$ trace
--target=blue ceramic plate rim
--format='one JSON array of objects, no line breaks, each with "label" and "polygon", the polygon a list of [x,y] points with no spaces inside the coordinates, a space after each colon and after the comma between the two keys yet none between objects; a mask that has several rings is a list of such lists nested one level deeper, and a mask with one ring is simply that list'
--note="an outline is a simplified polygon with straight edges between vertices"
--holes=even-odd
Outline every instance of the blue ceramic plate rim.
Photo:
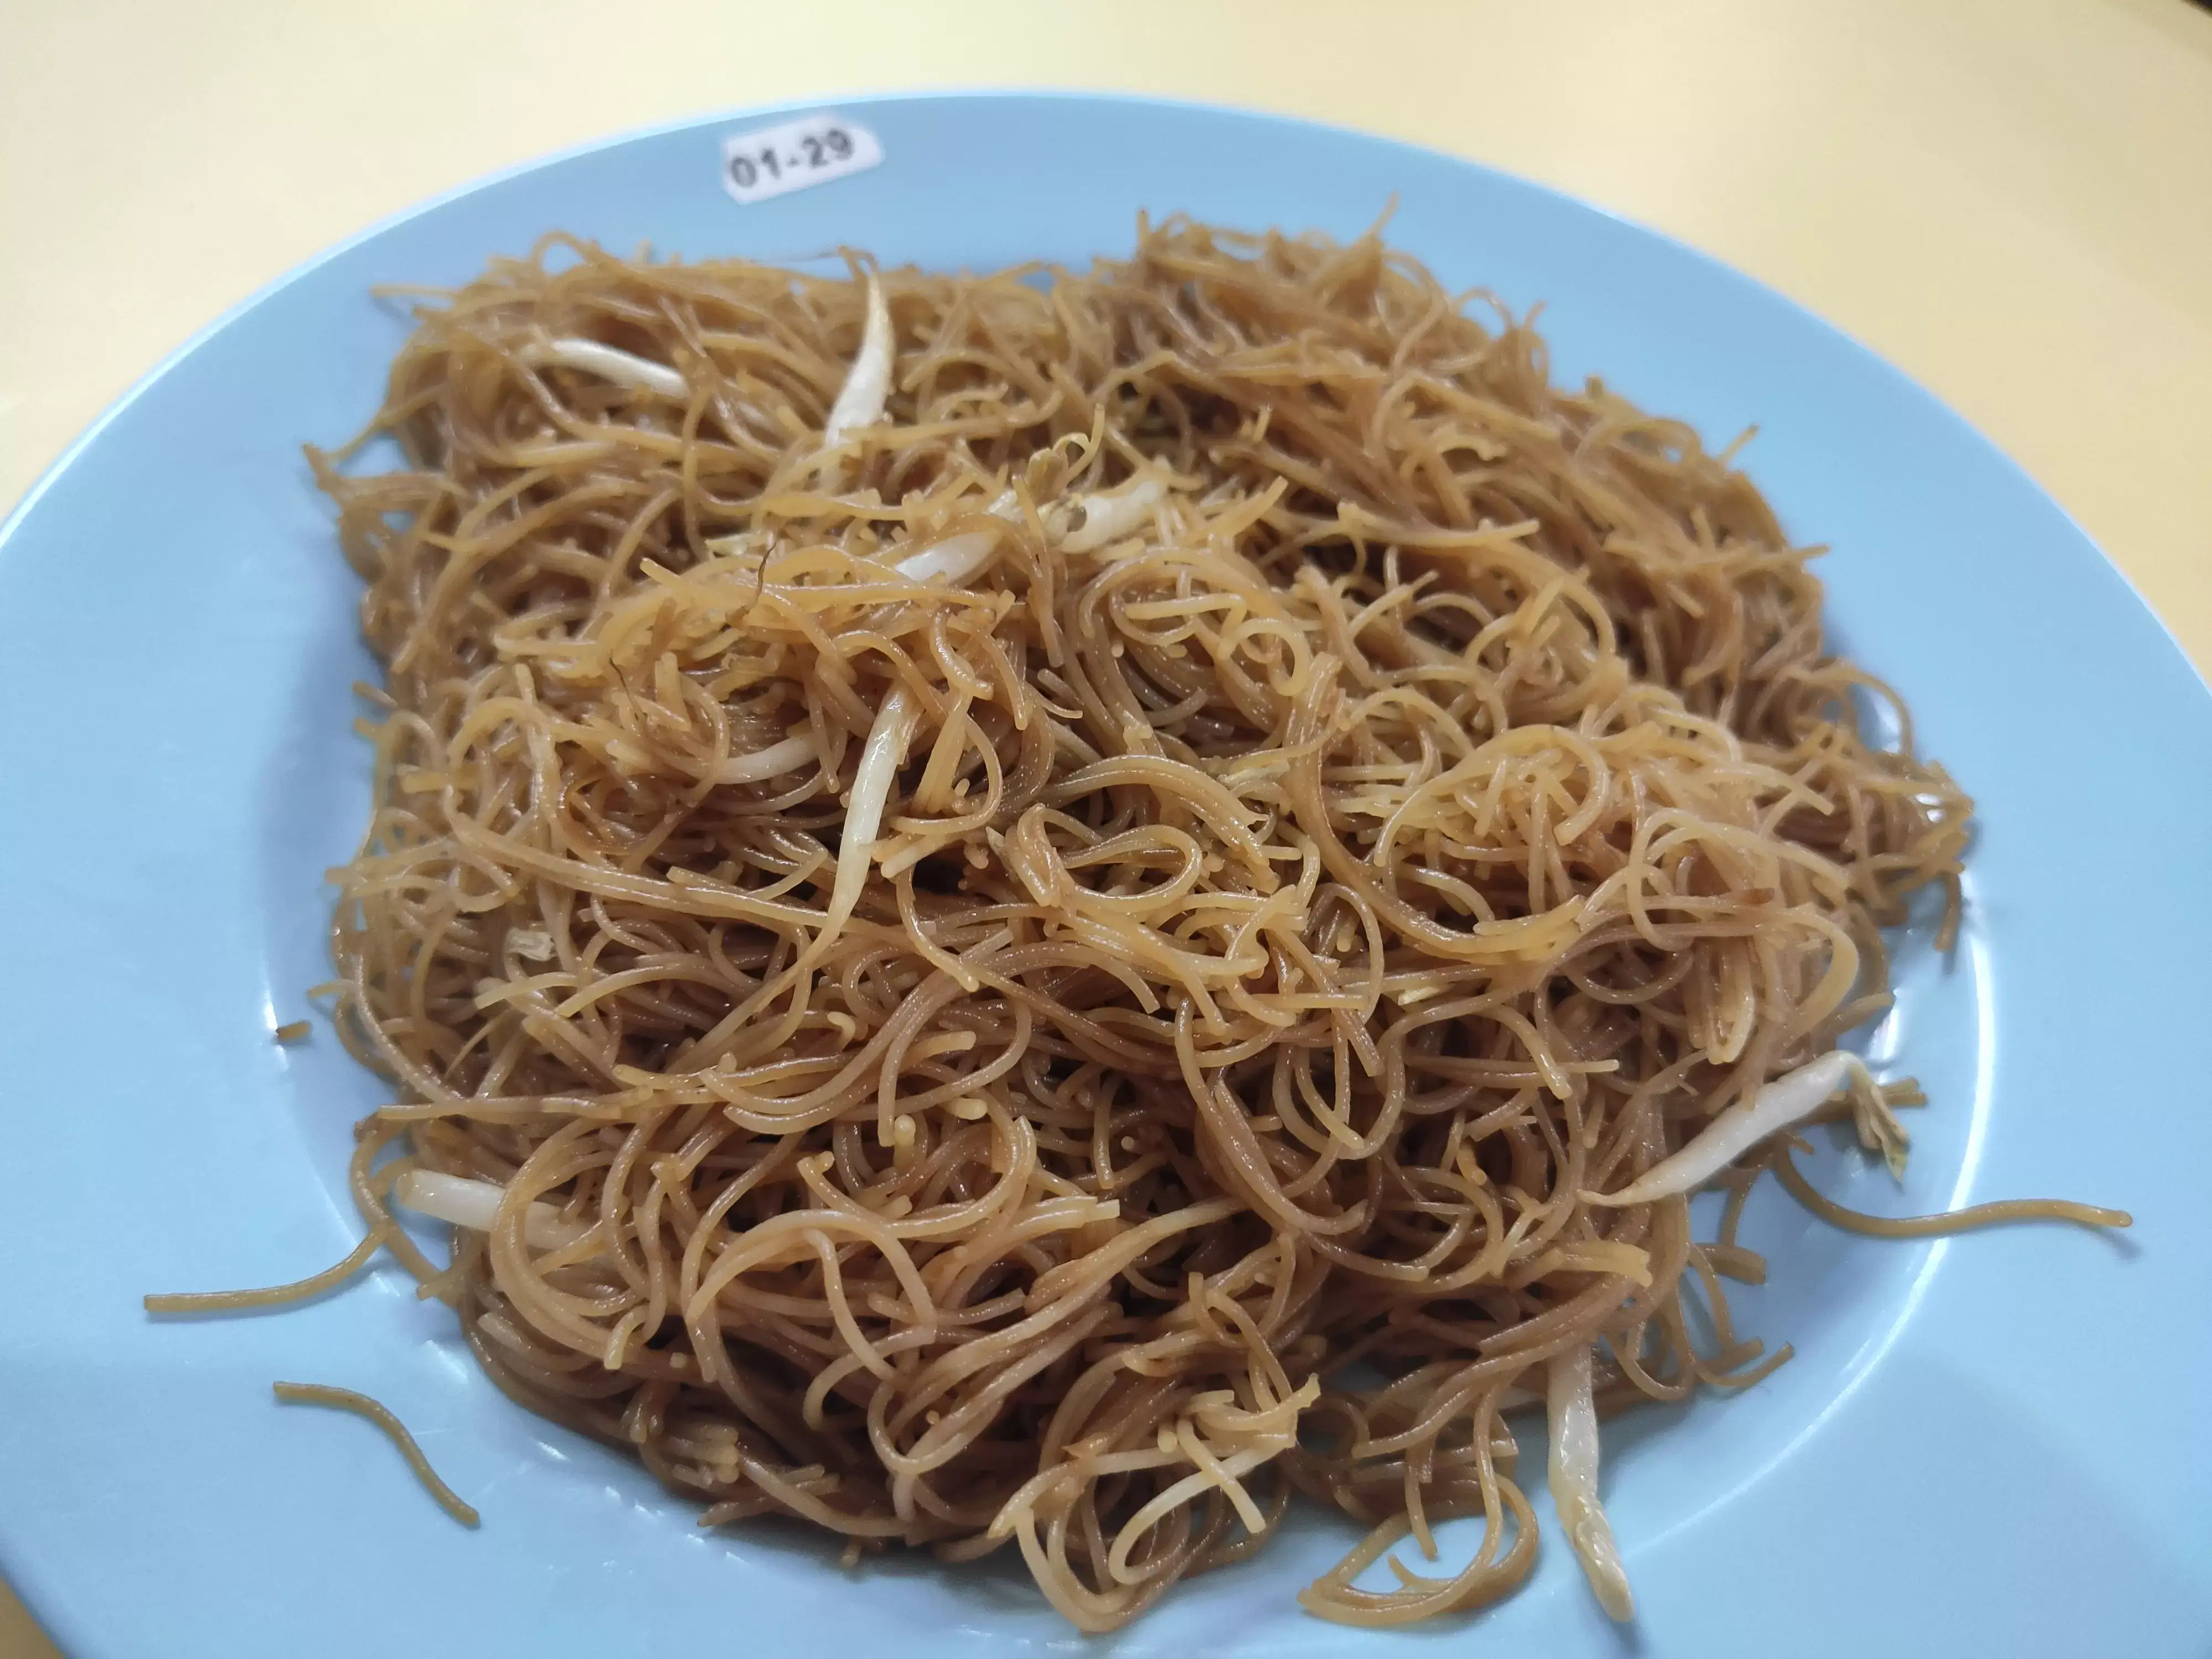
[{"label": "blue ceramic plate rim", "polygon": [[[522,1637],[575,1651],[642,1627],[667,1640],[743,1615],[756,1635],[830,1648],[895,1633],[928,1650],[1066,1645],[1012,1574],[897,1564],[848,1580],[814,1542],[770,1531],[701,1538],[638,1472],[507,1407],[388,1273],[280,1320],[151,1326],[130,1305],[144,1288],[289,1278],[334,1255],[347,1227],[331,1176],[343,1126],[376,1092],[322,1037],[297,1056],[267,1047],[268,1023],[298,1011],[319,911],[300,873],[342,856],[364,796],[334,691],[362,662],[327,538],[263,441],[333,440],[366,410],[398,323],[329,325],[343,399],[309,398],[253,348],[298,303],[367,304],[347,268],[369,249],[426,235],[466,268],[489,250],[469,227],[543,185],[585,184],[562,222],[611,237],[629,222],[590,191],[634,185],[650,230],[659,176],[623,177],[787,113],[834,108],[878,125],[890,153],[879,172],[748,210],[670,185],[678,249],[793,257],[842,239],[939,264],[1075,257],[1126,246],[1129,204],[1352,232],[1402,185],[1394,237],[1459,283],[1493,278],[1517,307],[1546,296],[1559,362],[1705,428],[1765,416],[1748,466],[1803,534],[1841,526],[1832,614],[1852,648],[1900,682],[1932,741],[1986,802],[1966,948],[1951,965],[1905,942],[1900,1016],[1871,1039],[1958,1103],[1928,1121],[1903,1195],[1832,1150],[1823,1171],[1854,1200],[1898,1210],[1995,1195],[2038,1179],[2143,1212],[2136,1239],[2119,1248],[2052,1230],[1953,1246],[1843,1244],[1773,1212],[1765,1223],[1797,1288],[1752,1302],[1800,1340],[1800,1360],[1722,1414],[1702,1404],[1668,1429],[1624,1423],[1607,1487],[1645,1613],[1624,1639],[1595,1617],[1556,1544],[1526,1591],[1494,1612],[1395,1638],[1339,1631],[1295,1613],[1289,1592],[1344,1540],[1310,1518],[1260,1563],[1182,1589],[1111,1648],[1344,1653],[1395,1640],[1544,1638],[1556,1650],[1731,1650],[1787,1618],[1803,1652],[1983,1647],[2198,1652],[2212,1626],[2212,1531],[2177,1499],[2212,1463],[2178,1401],[2212,1357],[2205,1317],[2113,1354],[2185,1281],[2187,1177],[2212,1145],[2168,1073],[2188,1015],[2181,941],[2212,924],[2212,882],[2203,867],[2162,872],[2162,932],[2123,913],[2115,872],[2212,823],[2212,702],[2177,647],[2103,556],[2021,472],[1917,387],[1788,301],[1661,235],[1467,161],[1312,123],[1164,100],[1043,92],[847,98],[717,114],[588,145],[465,185],[344,242],[251,298],[172,354],[70,447],[0,529],[0,766],[71,786],[93,809],[168,808],[165,836],[57,823],[23,798],[0,811],[0,893],[51,948],[0,967],[0,991],[20,1012],[0,1073],[17,1109],[64,1098],[81,1110],[32,1112],[13,1242],[48,1258],[0,1343],[0,1559],[71,1652],[290,1652],[308,1631],[331,1652],[427,1627],[455,1649]],[[265,1380],[302,1371],[390,1398],[488,1516],[482,1534],[450,1535],[378,1444],[267,1407]],[[2132,718],[2060,787],[2006,718],[2073,732],[2045,684],[2060,648],[2122,659]],[[2168,1152],[2156,1160],[2065,1139],[2063,1014]],[[71,623],[95,614],[177,688],[153,715],[84,667]],[[959,170],[1015,134],[1030,152],[1084,173],[1079,191]],[[125,496],[149,478],[173,491],[173,539],[211,556],[181,579]],[[98,744],[135,710],[147,760],[118,784]],[[1953,568],[1978,529],[2032,580]],[[283,713],[162,726],[198,693],[225,715],[254,693]],[[2078,957],[2130,972],[2061,999],[2053,966]],[[994,234],[913,222],[955,193]],[[1929,452],[1926,478],[1864,425],[1884,418]],[[236,448],[155,405],[189,390]],[[1452,209],[1528,234],[1474,252]],[[2069,872],[2065,837],[2103,835],[2119,858]],[[56,987],[110,975],[103,1025]],[[2090,1310],[2024,1340],[2023,1307]],[[119,585],[71,563],[89,548],[138,579]],[[149,919],[174,922],[198,955],[142,936]],[[1585,282],[1595,251],[1626,261],[1621,279]],[[1865,520],[1867,495],[1930,521]],[[1929,1526],[1903,1494],[1958,1512],[1959,1525]],[[1811,382],[1761,381],[1761,348]],[[1966,607],[1997,642],[1942,627]],[[1887,464],[1845,491],[1836,477],[1870,455]],[[202,623],[199,659],[162,629]],[[1883,1583],[1874,1623],[1851,1584]]]}]

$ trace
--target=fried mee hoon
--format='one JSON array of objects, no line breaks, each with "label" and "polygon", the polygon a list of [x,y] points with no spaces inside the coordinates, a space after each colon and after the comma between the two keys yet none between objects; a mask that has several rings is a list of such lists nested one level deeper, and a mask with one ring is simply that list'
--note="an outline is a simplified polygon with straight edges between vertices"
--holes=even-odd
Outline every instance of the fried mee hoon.
[{"label": "fried mee hoon", "polygon": [[[519,1402],[636,1455],[714,1524],[770,1513],[957,1560],[1018,1548],[1051,1605],[1085,1631],[1122,1624],[1184,1577],[1255,1551],[1300,1492],[1370,1529],[1301,1599],[1324,1618],[1386,1626],[1487,1602],[1528,1576],[1540,1541],[1526,1488],[1540,1474],[1595,1593],[1620,1618],[1632,1601],[1599,1495],[1600,1417],[1625,1404],[1750,1383],[1786,1357],[1730,1327],[1722,1284],[1764,1272],[1733,1233],[1743,1193],[1807,1122],[1838,1119],[1895,1164],[1910,1083],[1877,1084],[1837,1042],[1887,1006],[1881,929],[1931,886],[1954,921],[1971,804],[1940,767],[1862,732],[1854,705],[1887,692],[1823,646],[1820,584],[1731,459],[1602,388],[1555,388],[1538,335],[1378,240],[1235,235],[1179,221],[1143,225],[1129,259],[978,277],[624,260],[562,238],[423,307],[374,425],[406,458],[381,477],[319,455],[381,659],[374,816],[336,920],[341,1029],[401,1098],[362,1125],[354,1182],[372,1231],[450,1304],[487,1372]],[[393,1204],[453,1224],[442,1268],[393,1224]],[[1718,1182],[1733,1194],[1716,1240],[1693,1238],[1688,1194]],[[1437,1565],[1432,1527],[1479,1518],[1472,1558]]]}]

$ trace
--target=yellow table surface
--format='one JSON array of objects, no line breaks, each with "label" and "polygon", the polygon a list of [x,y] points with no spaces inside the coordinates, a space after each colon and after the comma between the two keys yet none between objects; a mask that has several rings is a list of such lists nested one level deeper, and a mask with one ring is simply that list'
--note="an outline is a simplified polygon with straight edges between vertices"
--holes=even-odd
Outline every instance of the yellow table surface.
[{"label": "yellow table surface", "polygon": [[[2110,552],[2197,659],[2212,668],[2212,15],[2180,0],[850,0],[814,6],[719,0],[611,7],[603,0],[381,0],[362,6],[266,0],[10,0],[0,11],[0,506],[11,503],[100,410],[198,326],[286,269],[365,224],[479,174],[596,136],[718,107],[874,89],[994,86],[1123,88],[1321,117],[1445,149],[1557,186],[1675,235],[1792,295],[1913,374],[2018,459]],[[52,1652],[0,1589],[0,1656]]]}]

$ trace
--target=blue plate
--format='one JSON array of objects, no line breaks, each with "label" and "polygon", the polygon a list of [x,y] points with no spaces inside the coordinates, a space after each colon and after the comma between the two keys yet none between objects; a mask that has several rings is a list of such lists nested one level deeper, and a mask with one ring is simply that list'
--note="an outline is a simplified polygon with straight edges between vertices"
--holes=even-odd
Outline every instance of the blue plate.
[{"label": "blue plate", "polygon": [[[7,1572],[65,1647],[79,1656],[450,1654],[817,1651],[1376,1654],[1453,1639],[1504,1653],[2203,1655],[2212,1648],[2212,1339],[2204,1183],[2212,1147],[2197,1030],[2212,913],[2212,702],[2179,651],[2083,534],[2001,454],[1905,378],[1776,295],[1676,245],[1568,199],[1443,155],[1295,122],[1162,103],[1051,95],[861,100],[842,107],[880,137],[881,166],[745,207],[723,188],[721,140],[776,116],[718,118],[590,149],[472,188],[392,222],[291,276],[190,344],[100,421],[0,530],[0,1013],[10,1306],[0,1326],[0,1544]],[[1553,1533],[1534,1583],[1494,1611],[1404,1633],[1355,1633],[1304,1616],[1291,1598],[1350,1539],[1329,1516],[1307,1516],[1255,1561],[1186,1585],[1120,1637],[1079,1643],[1007,1564],[952,1571],[919,1557],[842,1572],[823,1540],[774,1525],[706,1534],[638,1468],[511,1407],[396,1270],[281,1315],[196,1322],[149,1320],[142,1292],[283,1281],[333,1261],[357,1235],[340,1176],[351,1122],[381,1096],[323,1030],[295,1048],[270,1039],[325,972],[326,866],[348,856],[368,799],[349,684],[374,673],[355,630],[355,591],[298,448],[347,436],[374,406],[405,318],[373,284],[457,282],[558,226],[623,249],[793,259],[842,241],[940,269],[1125,250],[1139,209],[1353,234],[1396,196],[1390,234],[1443,276],[1544,311],[1559,376],[1591,374],[1721,440],[1756,422],[1749,466],[1796,535],[1825,542],[1836,633],[1910,699],[1923,739],[1981,803],[1964,943],[1949,962],[1907,938],[1899,1010],[1870,1041],[1929,1089],[1903,1190],[1845,1148],[1824,1149],[1818,1177],[1849,1202],[1902,1212],[2004,1195],[2061,1194],[2132,1209],[2139,1225],[2119,1240],[2049,1225],[1907,1245],[1834,1235],[1764,1190],[1747,1228],[1773,1263],[1742,1319],[1797,1358],[1743,1398],[1641,1411],[1608,1427],[1607,1497],[1643,1614],[1632,1632],[1607,1626]],[[276,1376],[350,1385],[391,1403],[484,1524],[458,1530],[365,1425],[271,1403]]]}]

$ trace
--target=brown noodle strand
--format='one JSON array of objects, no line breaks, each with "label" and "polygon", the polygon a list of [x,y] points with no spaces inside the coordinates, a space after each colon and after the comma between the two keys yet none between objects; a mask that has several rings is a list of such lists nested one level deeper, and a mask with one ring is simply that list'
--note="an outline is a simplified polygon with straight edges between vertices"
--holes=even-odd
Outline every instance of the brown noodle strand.
[{"label": "brown noodle strand", "polygon": [[[313,452],[387,676],[372,698],[376,806],[334,922],[338,1034],[402,1098],[362,1127],[356,1198],[511,1398],[635,1455],[714,1525],[773,1512],[963,1560],[1011,1543],[1053,1607],[1089,1632],[1125,1624],[1179,1579],[1259,1547],[1296,1488],[1371,1528],[1301,1600],[1323,1618],[1386,1626],[1494,1601],[1528,1577],[1538,1544],[1503,1412],[1561,1392],[1551,1477],[1598,1527],[1594,1413],[1755,1381],[1789,1356],[1732,1334],[1720,1280],[1764,1273],[1734,1228],[1760,1147],[1739,1164],[1719,1245],[1692,1247],[1686,1194],[1595,1207],[1887,1004],[1882,934],[1932,884],[1954,926],[1971,802],[1936,765],[1861,735],[1853,698],[1896,699],[1821,643],[1821,585],[1732,459],[1601,386],[1555,387],[1537,334],[1493,305],[1480,319],[1378,238],[1241,236],[1173,219],[1091,270],[825,280],[740,262],[649,264],[557,236],[422,309],[374,425],[404,465],[372,477]],[[404,1170],[457,1224],[444,1269],[391,1224],[385,1196]],[[1389,1554],[1449,1517],[1485,1523],[1469,1562],[1425,1577]],[[1848,1108],[1897,1157],[1899,1088]],[[1694,1346],[1685,1295],[1709,1305],[1719,1346]],[[854,364],[892,352],[881,411]],[[1395,1588],[1353,1584],[1387,1558]]]},{"label": "brown noodle strand", "polygon": [[2062,1200],[2015,1200],[1989,1202],[1945,1213],[1897,1218],[1876,1216],[1847,1208],[1820,1194],[1793,1164],[1786,1146],[1776,1148],[1770,1162],[1783,1186],[1808,1210],[1834,1226],[1864,1236],[1891,1238],[1942,1237],[1990,1226],[2039,1221],[2055,1221],[2100,1229],[2131,1227],[2132,1217],[2126,1212]]},{"label": "brown noodle strand", "polygon": [[370,1396],[335,1386],[279,1381],[272,1384],[274,1395],[282,1402],[320,1405],[349,1411],[371,1421],[393,1442],[418,1480],[444,1510],[463,1526],[473,1528],[480,1524],[479,1512],[458,1496],[435,1472],[411,1434],[389,1409]]},{"label": "brown noodle strand", "polygon": [[315,1297],[343,1283],[367,1265],[384,1243],[381,1229],[373,1228],[351,1251],[331,1267],[302,1279],[275,1286],[227,1291],[161,1293],[146,1295],[142,1301],[147,1312],[161,1315],[232,1312],[252,1308],[280,1306]]}]

